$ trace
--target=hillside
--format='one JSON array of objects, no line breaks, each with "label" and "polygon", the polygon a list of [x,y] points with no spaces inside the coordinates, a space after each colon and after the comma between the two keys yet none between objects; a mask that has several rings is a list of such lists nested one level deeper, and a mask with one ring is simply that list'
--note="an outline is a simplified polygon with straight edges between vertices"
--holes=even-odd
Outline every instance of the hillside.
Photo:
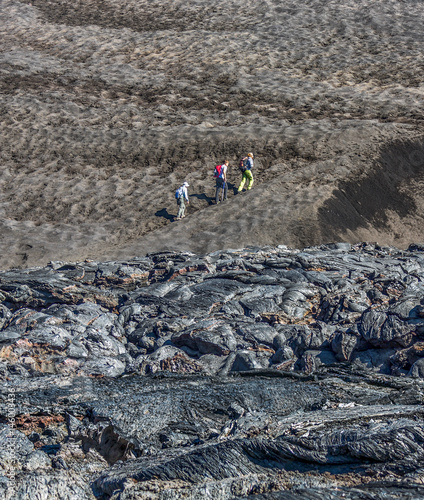
[{"label": "hillside", "polygon": [[[204,253],[222,248],[238,248],[253,244],[285,244],[296,248],[333,241],[374,241],[403,248],[420,239],[423,231],[422,169],[424,162],[422,14],[419,1],[288,0],[284,2],[247,0],[101,1],[4,0],[0,6],[1,169],[0,174],[0,267],[43,265],[52,260],[127,258],[160,249],[187,250]],[[213,167],[227,157],[230,161],[229,184],[238,186],[237,159],[250,150],[255,153],[255,183],[252,191],[235,198],[232,188],[226,204],[213,207]],[[176,225],[174,191],[183,180],[190,182],[190,216]]]}]

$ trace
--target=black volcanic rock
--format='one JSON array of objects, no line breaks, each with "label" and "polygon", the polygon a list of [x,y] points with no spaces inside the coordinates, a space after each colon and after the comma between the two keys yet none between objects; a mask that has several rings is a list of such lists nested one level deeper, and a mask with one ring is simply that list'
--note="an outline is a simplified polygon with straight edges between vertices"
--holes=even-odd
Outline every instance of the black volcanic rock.
[{"label": "black volcanic rock", "polygon": [[143,258],[143,269],[149,271],[140,278],[140,260],[67,264],[0,272],[0,291],[2,311],[0,375],[3,381],[0,410],[2,447],[0,492],[14,488],[12,498],[109,498],[212,499],[308,497],[365,498],[374,491],[376,498],[408,498],[412,487],[419,492],[424,454],[422,395],[424,387],[424,260],[422,252],[362,244],[344,247],[309,247],[300,251],[284,247],[248,248],[200,256],[172,253],[173,266],[169,266],[170,253],[157,253]]},{"label": "black volcanic rock", "polygon": [[152,354],[163,346],[174,346],[173,355],[191,358],[200,368],[203,355],[225,358],[231,354],[237,355],[230,366],[275,366],[292,359],[291,369],[313,371],[316,364],[355,360],[369,366],[379,366],[381,372],[399,374],[399,368],[408,372],[420,356],[418,347],[424,334],[422,267],[422,254],[368,245],[343,250],[314,247],[300,251],[277,247],[264,250],[254,248],[198,257],[191,254],[171,254],[174,261],[179,263],[179,271],[159,273],[161,263],[169,262],[169,253],[154,254],[143,259],[144,269],[151,269],[139,282],[139,261],[69,264],[0,273],[0,292],[3,298],[1,337],[4,366],[30,374],[56,373],[116,376],[146,367]]}]

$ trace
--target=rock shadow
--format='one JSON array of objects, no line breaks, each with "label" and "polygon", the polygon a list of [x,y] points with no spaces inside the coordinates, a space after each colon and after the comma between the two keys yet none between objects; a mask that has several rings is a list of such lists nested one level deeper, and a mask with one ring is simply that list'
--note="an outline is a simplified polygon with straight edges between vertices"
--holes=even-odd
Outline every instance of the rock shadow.
[{"label": "rock shadow", "polygon": [[336,238],[347,230],[353,231],[361,227],[366,227],[370,225],[377,229],[388,228],[388,212],[396,212],[402,219],[417,210],[416,202],[412,194],[414,181],[424,177],[424,137],[420,140],[413,142],[399,142],[390,144],[382,148],[379,159],[375,162],[375,166],[368,174],[361,177],[340,182],[337,189],[333,191],[331,198],[327,200],[318,211],[318,218],[322,233],[328,238]]}]

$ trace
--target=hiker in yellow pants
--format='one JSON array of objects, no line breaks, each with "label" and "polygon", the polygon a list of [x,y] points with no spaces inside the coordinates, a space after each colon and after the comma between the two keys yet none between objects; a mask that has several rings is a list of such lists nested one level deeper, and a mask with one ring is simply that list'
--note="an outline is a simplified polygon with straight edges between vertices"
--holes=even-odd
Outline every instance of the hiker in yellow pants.
[{"label": "hiker in yellow pants", "polygon": [[243,172],[242,179],[238,188],[238,192],[242,191],[246,182],[247,181],[248,181],[247,188],[247,190],[250,190],[253,184],[253,176],[251,170],[253,167],[253,155],[252,153],[248,153],[247,157],[243,158],[241,162],[242,165],[244,165],[245,169]]}]

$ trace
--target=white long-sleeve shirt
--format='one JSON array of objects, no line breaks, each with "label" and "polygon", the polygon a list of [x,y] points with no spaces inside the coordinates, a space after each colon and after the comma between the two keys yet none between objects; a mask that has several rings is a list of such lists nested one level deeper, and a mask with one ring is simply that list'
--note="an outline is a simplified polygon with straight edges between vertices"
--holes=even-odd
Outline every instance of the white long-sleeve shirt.
[{"label": "white long-sleeve shirt", "polygon": [[220,177],[225,180],[226,180],[227,169],[227,165],[226,164],[222,164],[221,174]]},{"label": "white long-sleeve shirt", "polygon": [[184,197],[186,201],[189,201],[187,188],[188,187],[182,186],[178,189],[179,193],[179,197]]}]

